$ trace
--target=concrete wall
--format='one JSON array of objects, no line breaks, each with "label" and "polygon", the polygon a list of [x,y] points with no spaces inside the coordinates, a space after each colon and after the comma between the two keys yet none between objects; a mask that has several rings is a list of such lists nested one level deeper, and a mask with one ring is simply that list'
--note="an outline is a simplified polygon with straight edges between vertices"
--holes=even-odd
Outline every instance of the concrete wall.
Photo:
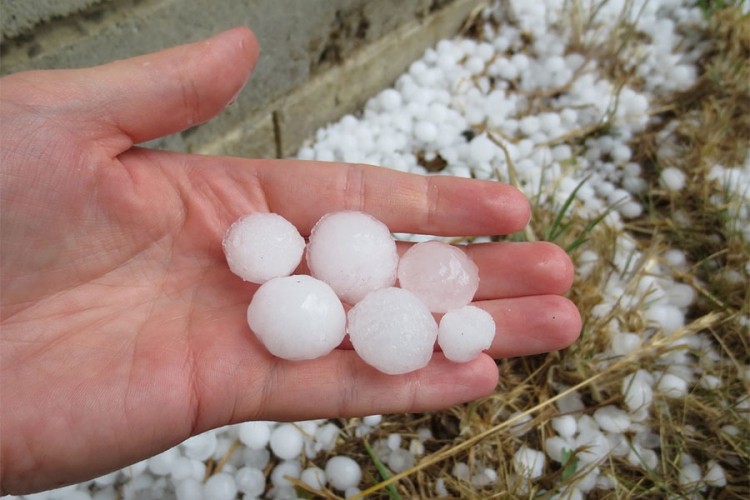
[{"label": "concrete wall", "polygon": [[253,77],[235,105],[210,122],[159,141],[155,146],[179,150],[250,156],[286,156],[294,153],[304,139],[320,126],[356,109],[369,97],[388,85],[428,47],[441,38],[452,36],[483,1],[476,0],[51,0],[0,0],[1,38],[0,45],[0,75],[31,68],[81,67],[148,52],[202,38],[240,24],[253,28],[261,46],[261,55]]}]

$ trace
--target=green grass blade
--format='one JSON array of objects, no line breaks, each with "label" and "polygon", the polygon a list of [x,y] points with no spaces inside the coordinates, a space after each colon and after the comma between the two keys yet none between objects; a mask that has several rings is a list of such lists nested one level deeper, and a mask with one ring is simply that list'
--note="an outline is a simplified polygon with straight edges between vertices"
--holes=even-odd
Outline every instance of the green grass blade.
[{"label": "green grass blade", "polygon": [[[388,469],[379,459],[368,442],[365,439],[364,446],[380,475],[383,480],[386,480],[390,478],[392,474]],[[402,498],[396,489],[395,484],[391,483],[387,487],[389,497],[394,500],[402,500]]]}]

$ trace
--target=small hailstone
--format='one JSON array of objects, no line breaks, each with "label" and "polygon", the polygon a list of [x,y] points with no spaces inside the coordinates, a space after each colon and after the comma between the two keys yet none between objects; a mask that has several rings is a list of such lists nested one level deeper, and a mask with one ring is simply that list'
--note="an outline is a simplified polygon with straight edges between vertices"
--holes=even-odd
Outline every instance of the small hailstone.
[{"label": "small hailstone", "polygon": [[202,500],[205,498],[204,491],[204,486],[201,481],[191,477],[180,482],[175,489],[175,495],[177,500]]},{"label": "small hailstone", "polygon": [[271,472],[271,481],[275,488],[283,488],[288,487],[292,488],[295,486],[285,477],[290,477],[295,479],[299,479],[301,474],[301,468],[299,463],[295,460],[285,460],[278,464]]},{"label": "small hailstone", "polygon": [[391,433],[387,438],[387,443],[388,447],[392,450],[396,450],[400,448],[402,439],[400,434],[395,433]]},{"label": "small hailstone", "polygon": [[685,308],[691,305],[695,298],[695,292],[692,286],[682,283],[676,283],[668,288],[668,301],[673,305],[681,308]]},{"label": "small hailstone", "polygon": [[244,465],[261,470],[265,468],[270,461],[270,452],[267,448],[255,449],[245,448],[242,453],[242,457]]},{"label": "small hailstone", "polygon": [[227,473],[221,472],[222,473],[215,474],[208,478],[204,485],[204,493],[205,497],[217,500],[232,500],[236,498],[237,494],[237,487],[234,476]]},{"label": "small hailstone", "polygon": [[538,479],[543,473],[545,462],[545,456],[542,452],[523,446],[515,453],[513,460],[513,465],[515,470],[518,475],[531,479]]},{"label": "small hailstone", "polygon": [[294,226],[279,214],[257,212],[240,218],[229,228],[223,242],[223,248],[230,270],[246,281],[261,284],[273,278],[290,275],[300,263],[305,245],[305,241]]},{"label": "small hailstone", "polygon": [[327,479],[325,473],[321,468],[313,466],[306,469],[301,473],[300,480],[312,488],[318,490],[324,489]]},{"label": "small hailstone", "polygon": [[325,469],[325,473],[332,487],[340,491],[344,491],[348,488],[357,486],[361,479],[362,472],[358,463],[349,457],[341,456],[334,456],[327,461]]},{"label": "small hailstone", "polygon": [[519,127],[521,132],[528,136],[532,135],[538,131],[541,127],[541,123],[538,117],[534,116],[527,116],[520,120]]},{"label": "small hailstone", "polygon": [[399,286],[410,291],[422,300],[432,312],[443,312],[464,306],[471,302],[479,285],[479,275],[477,266],[460,248],[437,241],[426,241],[413,246],[402,256],[398,269]]},{"label": "small hailstone", "polygon": [[329,285],[312,277],[304,275],[296,275],[288,277],[276,278],[263,284],[256,292],[248,308],[247,315],[248,324],[258,338],[273,355],[286,359],[295,360],[314,359],[327,354],[340,344],[345,335],[346,315],[343,306]]},{"label": "small hailstone", "polygon": [[275,428],[270,437],[270,448],[276,456],[284,460],[288,460],[298,457],[302,451],[304,444],[304,439],[302,433],[292,424],[282,424]]},{"label": "small hailstone", "polygon": [[187,457],[195,460],[204,461],[211,457],[216,449],[217,445],[217,440],[216,433],[209,431],[192,437],[185,441],[181,444]]},{"label": "small hailstone", "polygon": [[169,474],[175,461],[181,454],[175,446],[149,459],[148,460],[148,468],[152,474],[159,476],[163,476]]},{"label": "small hailstone", "polygon": [[412,293],[404,289],[392,287],[374,291],[369,294],[348,312],[350,339],[357,354],[367,363],[387,374],[402,374],[422,368],[427,365],[432,356],[434,344],[437,337],[437,324],[427,307]]},{"label": "small hailstone", "polygon": [[388,467],[395,473],[400,473],[414,466],[415,462],[415,458],[409,451],[402,449],[397,449],[392,451],[389,455],[387,462]]},{"label": "small hailstone", "polygon": [[554,430],[561,436],[565,438],[569,438],[573,436],[577,431],[577,423],[576,418],[572,415],[564,415],[552,419],[551,424]]},{"label": "small hailstone", "polygon": [[192,477],[201,480],[205,477],[205,464],[201,461],[196,460],[181,456],[176,459],[172,467],[170,474],[170,478],[173,484],[177,484],[187,478]]},{"label": "small hailstone", "polygon": [[686,395],[688,391],[688,383],[682,378],[676,375],[669,373],[665,373],[660,379],[657,384],[656,389],[658,392],[668,397],[675,398],[680,398]]},{"label": "small hailstone", "polygon": [[424,444],[418,439],[411,439],[409,445],[409,453],[415,456],[420,456],[424,454],[426,450]]},{"label": "small hailstone", "polygon": [[316,430],[315,435],[316,447],[323,451],[330,451],[334,447],[340,431],[339,427],[334,424],[329,422],[329,423],[323,425]]},{"label": "small hailstone", "polygon": [[469,144],[469,151],[471,159],[478,164],[488,162],[494,158],[499,151],[499,149],[484,133],[473,138]]},{"label": "small hailstone", "polygon": [[682,466],[679,472],[678,477],[678,482],[680,486],[687,487],[692,486],[696,486],[702,477],[701,469],[697,464],[693,463],[689,463]]},{"label": "small hailstone", "polygon": [[389,111],[393,111],[401,107],[402,103],[402,97],[400,93],[394,89],[390,88],[385,90],[380,93],[379,98],[380,104],[384,110]]},{"label": "small hailstone", "polygon": [[623,433],[627,431],[631,422],[628,413],[612,405],[607,405],[596,410],[593,416],[600,428],[605,431],[613,433]]},{"label": "small hailstone", "polygon": [[268,443],[271,433],[271,428],[269,422],[259,421],[254,422],[245,422],[238,425],[238,436],[241,442],[247,446],[248,448],[256,450],[264,448]]},{"label": "small hailstone", "polygon": [[264,492],[266,484],[266,478],[262,471],[258,469],[250,467],[243,467],[236,472],[235,477],[238,490],[243,493],[248,498],[259,497]]},{"label": "small hailstone", "polygon": [[715,460],[710,460],[707,464],[705,473],[703,477],[703,481],[710,486],[717,487],[722,487],[726,486],[727,482],[725,474],[723,469]]},{"label": "small hailstone", "polygon": [[663,186],[668,190],[674,192],[684,189],[686,177],[683,171],[674,167],[668,167],[663,169],[660,175],[660,180]]},{"label": "small hailstone", "polygon": [[362,419],[364,424],[370,427],[374,427],[379,425],[380,424],[382,420],[382,416],[380,415],[369,415],[371,416],[366,416]]},{"label": "small hailstone", "polygon": [[449,493],[445,484],[445,480],[442,478],[438,478],[435,483],[435,492],[438,497],[448,497]]},{"label": "small hailstone", "polygon": [[416,124],[414,132],[417,138],[422,141],[428,143],[433,141],[437,138],[438,134],[438,128],[434,123],[426,121],[422,121]]},{"label": "small hailstone", "polygon": [[456,462],[452,470],[452,475],[457,479],[465,481],[468,481],[470,477],[470,470],[467,464],[463,462]]},{"label": "small hailstone", "polygon": [[456,362],[467,362],[475,358],[484,350],[489,348],[495,336],[495,324],[491,315],[484,310],[474,306],[465,306],[461,308],[450,310],[444,315],[439,324],[438,335],[438,343],[447,359]]},{"label": "small hailstone", "polygon": [[361,491],[359,488],[355,487],[349,487],[344,491],[344,495],[345,499],[349,499],[353,498],[358,495]]},{"label": "small hailstone", "polygon": [[612,334],[611,345],[611,349],[614,354],[620,356],[624,356],[639,349],[643,339],[638,335],[634,333],[620,332]]},{"label": "small hailstone", "polygon": [[582,449],[577,455],[581,462],[586,464],[599,462],[605,458],[610,452],[610,446],[609,441],[603,433],[599,431],[581,433],[574,439],[574,449]]},{"label": "small hailstone", "polygon": [[398,263],[398,255],[395,243],[387,226],[369,214],[353,211],[344,211],[324,215],[312,229],[307,254],[307,262],[313,276],[328,283],[342,300],[351,304],[357,304],[370,291],[391,286],[395,283]]},{"label": "small hailstone", "polygon": [[558,463],[563,463],[565,454],[566,451],[570,452],[574,447],[563,438],[558,436],[553,436],[548,438],[544,442],[544,448],[548,456],[554,461]]}]

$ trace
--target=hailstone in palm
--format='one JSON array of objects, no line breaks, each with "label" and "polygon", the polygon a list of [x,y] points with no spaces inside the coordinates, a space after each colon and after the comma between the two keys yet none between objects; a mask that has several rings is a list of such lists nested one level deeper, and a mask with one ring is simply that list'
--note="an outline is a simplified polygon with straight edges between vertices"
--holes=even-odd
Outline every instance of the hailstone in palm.
[{"label": "hailstone in palm", "polygon": [[412,293],[404,289],[392,287],[373,291],[351,309],[348,314],[349,333],[353,348],[365,362],[387,374],[403,374],[422,368],[430,361],[437,336],[437,324],[427,307]]},{"label": "hailstone in palm", "polygon": [[395,243],[387,226],[372,216],[363,212],[351,211],[342,211],[328,214],[322,217],[312,229],[307,252],[307,263],[313,276],[328,283],[342,300],[350,304],[355,304],[364,298],[366,294],[374,290],[391,286],[395,283],[398,264],[398,255]]},{"label": "hailstone in palm", "polygon": [[250,327],[269,352],[284,359],[295,360],[313,359],[326,355],[340,344],[345,335],[346,315],[342,304],[330,286],[323,282],[307,275],[294,275],[287,277],[274,278],[262,285],[256,292],[247,310],[247,320]]},{"label": "hailstone in palm", "polygon": [[471,302],[478,288],[479,282],[478,268],[465,252],[457,247],[437,241],[427,241],[412,246],[401,258],[398,270],[398,280],[401,288],[411,291],[425,303],[432,312],[443,312],[464,306]]},{"label": "hailstone in palm", "polygon": [[442,318],[439,324],[438,335],[438,343],[447,359],[456,362],[467,362],[475,358],[484,350],[489,348],[495,336],[495,324],[491,315],[484,310],[477,307],[468,305],[461,308],[448,311]]},{"label": "hailstone in palm", "polygon": [[227,262],[231,271],[246,281],[261,284],[276,277],[289,276],[300,263],[305,246],[305,241],[294,226],[280,215],[273,213],[256,212],[240,218],[229,228],[223,241],[223,247]]}]

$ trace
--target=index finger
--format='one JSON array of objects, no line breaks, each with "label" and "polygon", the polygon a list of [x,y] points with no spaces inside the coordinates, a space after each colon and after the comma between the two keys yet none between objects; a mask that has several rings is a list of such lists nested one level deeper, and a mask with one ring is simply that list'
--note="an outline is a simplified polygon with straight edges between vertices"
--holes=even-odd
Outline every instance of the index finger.
[{"label": "index finger", "polygon": [[357,210],[367,212],[384,222],[392,232],[401,232],[447,236],[495,235],[512,233],[523,228],[530,220],[530,206],[524,195],[515,188],[498,182],[442,176],[428,176],[404,173],[376,166],[294,160],[257,160],[257,175],[261,181],[270,210],[279,213],[296,225],[303,234],[307,234],[318,219],[326,213],[343,210]]}]

